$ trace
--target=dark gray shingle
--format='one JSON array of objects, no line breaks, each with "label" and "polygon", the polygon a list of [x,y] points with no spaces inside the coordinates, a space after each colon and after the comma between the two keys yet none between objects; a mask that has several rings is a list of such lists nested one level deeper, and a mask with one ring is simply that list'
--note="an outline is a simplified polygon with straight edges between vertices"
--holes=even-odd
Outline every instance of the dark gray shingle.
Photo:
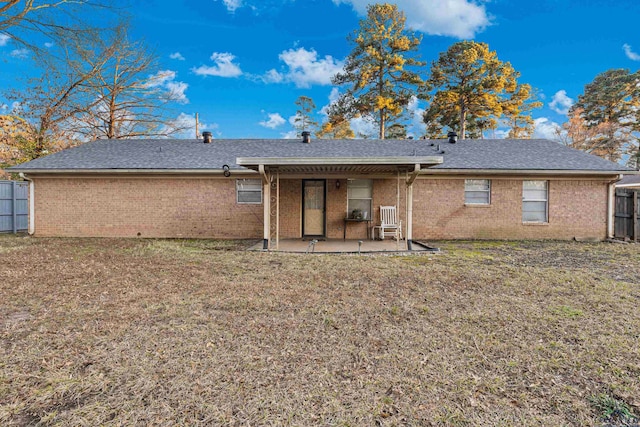
[{"label": "dark gray shingle", "polygon": [[221,169],[226,163],[233,169],[241,169],[235,162],[237,157],[282,157],[287,158],[312,157],[366,157],[419,156],[442,155],[444,163],[433,168],[439,169],[537,170],[630,171],[623,166],[586,153],[569,148],[553,141],[537,139],[529,140],[460,140],[453,145],[444,140],[313,140],[309,145],[296,140],[239,139],[233,140],[215,140],[208,145],[199,140],[185,140],[157,139],[153,140],[99,140],[57,153],[11,168],[12,172],[40,170],[90,170],[94,169],[173,170],[202,170]]}]

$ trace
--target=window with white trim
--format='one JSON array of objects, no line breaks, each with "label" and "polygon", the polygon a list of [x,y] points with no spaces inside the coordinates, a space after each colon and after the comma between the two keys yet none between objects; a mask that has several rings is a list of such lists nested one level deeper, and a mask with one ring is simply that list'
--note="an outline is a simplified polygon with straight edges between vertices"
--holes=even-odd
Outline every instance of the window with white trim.
[{"label": "window with white trim", "polygon": [[522,218],[523,222],[548,223],[548,181],[523,181],[523,187],[522,198],[523,202],[522,209]]},{"label": "window with white trim", "polygon": [[262,204],[262,181],[258,179],[236,179],[236,184],[237,204]]},{"label": "window with white trim", "polygon": [[465,179],[465,204],[470,205],[490,205],[491,181],[487,179]]},{"label": "window with white trim", "polygon": [[373,180],[369,179],[349,179],[347,187],[348,202],[347,205],[347,215],[350,219],[354,217],[354,210],[356,215],[361,214],[361,219],[368,219],[372,218],[372,204],[373,184]]}]

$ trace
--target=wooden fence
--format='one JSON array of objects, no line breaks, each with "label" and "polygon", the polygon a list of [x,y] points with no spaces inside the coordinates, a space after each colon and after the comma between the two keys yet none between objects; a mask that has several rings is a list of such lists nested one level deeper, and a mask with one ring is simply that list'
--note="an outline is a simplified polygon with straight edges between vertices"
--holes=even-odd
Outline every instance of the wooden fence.
[{"label": "wooden fence", "polygon": [[614,237],[618,239],[638,241],[638,235],[640,223],[640,213],[638,207],[638,190],[620,189],[616,189],[615,204],[615,226]]},{"label": "wooden fence", "polygon": [[16,233],[20,231],[26,231],[28,228],[28,192],[29,186],[28,182],[8,181],[0,181],[0,232],[11,232]]}]

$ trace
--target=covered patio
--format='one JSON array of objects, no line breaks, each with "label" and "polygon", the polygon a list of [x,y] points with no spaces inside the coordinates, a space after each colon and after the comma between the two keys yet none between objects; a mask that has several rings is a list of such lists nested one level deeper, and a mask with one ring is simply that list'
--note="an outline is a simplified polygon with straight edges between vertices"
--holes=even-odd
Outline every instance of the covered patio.
[{"label": "covered patio", "polygon": [[[371,252],[394,252],[418,250],[426,250],[420,245],[413,245],[412,227],[413,221],[413,183],[422,172],[431,167],[442,163],[442,156],[416,156],[378,157],[236,157],[236,164],[257,171],[262,178],[263,194],[263,241],[261,250],[271,250],[289,252],[328,252],[346,253]],[[398,242],[394,240],[378,241],[372,240],[374,223],[372,222],[374,206],[370,207],[367,222],[368,239],[360,240],[346,240],[346,228],[349,215],[345,199],[345,210],[342,214],[345,219],[344,228],[338,233],[344,236],[342,241],[336,241],[337,227],[327,229],[326,180],[349,180],[354,178],[378,178],[395,180],[395,206],[399,208],[402,194],[404,194],[405,209],[402,218],[404,225],[404,240]],[[294,178],[306,181],[319,181],[321,196],[319,206],[315,208],[320,216],[318,232],[308,233],[303,230],[299,239],[281,238],[281,180]],[[302,223],[306,225],[304,213]],[[338,181],[335,188],[341,188]]]}]

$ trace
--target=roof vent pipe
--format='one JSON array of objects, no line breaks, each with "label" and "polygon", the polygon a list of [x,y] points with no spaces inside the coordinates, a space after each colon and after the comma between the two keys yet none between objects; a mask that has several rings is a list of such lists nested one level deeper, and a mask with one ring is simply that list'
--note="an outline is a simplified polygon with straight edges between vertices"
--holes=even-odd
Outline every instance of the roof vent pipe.
[{"label": "roof vent pipe", "polygon": [[303,131],[302,134],[302,142],[305,143],[310,143],[311,141],[310,136],[310,132],[308,131]]},{"label": "roof vent pipe", "polygon": [[458,136],[456,132],[450,131],[452,132],[448,132],[447,136],[448,138],[448,142],[454,144],[457,142],[457,136]]},{"label": "roof vent pipe", "polygon": [[202,134],[204,141],[204,143],[211,143],[213,138],[211,132],[203,132]]}]

